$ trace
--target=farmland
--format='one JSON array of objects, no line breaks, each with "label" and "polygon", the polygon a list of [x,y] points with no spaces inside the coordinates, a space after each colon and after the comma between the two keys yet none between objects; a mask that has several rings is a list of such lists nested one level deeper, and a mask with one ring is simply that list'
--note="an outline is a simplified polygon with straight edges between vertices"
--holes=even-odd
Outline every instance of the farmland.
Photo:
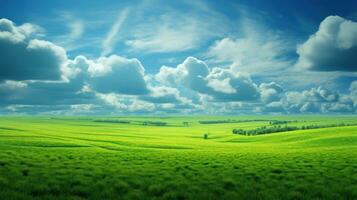
[{"label": "farmland", "polygon": [[[220,199],[357,199],[357,125],[357,118],[353,116],[239,116],[147,117],[19,117],[0,117],[0,199]],[[271,127],[282,124],[298,128],[297,130],[250,136],[233,134],[233,129],[246,130],[254,130],[260,127]],[[303,126],[321,126],[321,128],[302,129]],[[349,126],[334,126],[341,124]]]}]

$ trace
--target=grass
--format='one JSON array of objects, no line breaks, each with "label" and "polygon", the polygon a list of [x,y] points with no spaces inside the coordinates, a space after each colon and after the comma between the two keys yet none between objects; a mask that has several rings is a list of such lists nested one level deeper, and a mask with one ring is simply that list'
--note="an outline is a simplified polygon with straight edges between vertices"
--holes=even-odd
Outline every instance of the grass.
[{"label": "grass", "polygon": [[[0,199],[206,199],[357,199],[357,126],[336,127],[275,133],[250,137],[232,134],[232,130],[236,128],[248,130],[263,126],[269,126],[269,120],[289,120],[289,126],[320,125],[343,123],[357,123],[355,116],[267,116],[215,117],[201,116],[197,117],[77,117],[0,117]],[[149,121],[166,123],[165,126],[150,126],[142,124]],[[226,121],[231,123],[200,124],[199,121]],[[208,138],[204,139],[204,133],[208,133]],[[188,122],[188,126],[182,123]]]}]

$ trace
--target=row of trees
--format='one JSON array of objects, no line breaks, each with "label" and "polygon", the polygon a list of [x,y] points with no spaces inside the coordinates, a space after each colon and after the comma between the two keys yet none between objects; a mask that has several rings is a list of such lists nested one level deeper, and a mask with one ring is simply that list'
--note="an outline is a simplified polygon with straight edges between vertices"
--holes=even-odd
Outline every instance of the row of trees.
[{"label": "row of trees", "polygon": [[93,120],[93,122],[100,122],[113,123],[117,123],[128,124],[132,123],[128,120],[124,120],[110,119],[96,119],[98,120]]},{"label": "row of trees", "polygon": [[145,121],[141,124],[144,125],[159,126],[165,126],[168,124],[166,122],[156,121]]},{"label": "row of trees", "polygon": [[296,120],[273,120],[269,121],[269,124],[272,125],[287,124],[288,123],[299,122]]},{"label": "row of trees", "polygon": [[259,119],[254,119],[236,120],[229,119],[227,120],[211,120],[199,121],[200,124],[211,124],[228,123],[236,123],[253,122],[269,122],[270,125],[274,125],[285,124],[295,122],[299,122],[296,120],[277,120]]},{"label": "row of trees", "polygon": [[227,123],[237,123],[250,122],[265,121],[269,121],[271,120],[258,119],[254,119],[238,120],[233,120],[227,119],[229,120],[213,120],[199,121],[200,124],[212,124]]},{"label": "row of trees", "polygon": [[99,122],[114,123],[129,124],[133,123],[131,124],[139,124],[143,125],[147,126],[145,125],[158,126],[166,126],[167,124],[166,122],[156,121],[134,121],[126,120],[110,119],[96,119],[98,120],[93,120],[93,122]]},{"label": "row of trees", "polygon": [[279,126],[281,125],[269,126],[270,127],[265,126],[254,129],[249,130],[237,129],[233,129],[233,134],[237,134],[251,136],[255,135],[268,134],[272,133],[283,132],[299,130],[317,129],[320,128],[338,127],[345,126],[352,126],[357,125],[357,124],[350,124],[340,123],[339,124],[335,124],[315,125],[305,125],[300,127],[294,126]]}]

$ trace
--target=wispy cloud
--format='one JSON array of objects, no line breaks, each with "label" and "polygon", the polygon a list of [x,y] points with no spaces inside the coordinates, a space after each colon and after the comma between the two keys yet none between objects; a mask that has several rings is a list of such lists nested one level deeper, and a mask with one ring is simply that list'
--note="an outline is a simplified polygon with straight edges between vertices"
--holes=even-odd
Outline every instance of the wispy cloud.
[{"label": "wispy cloud", "polygon": [[[182,6],[188,7],[184,14],[173,7],[155,8],[146,5],[141,8],[141,12],[136,15],[134,26],[130,27],[130,34],[126,39],[125,43],[129,50],[133,52],[150,53],[182,52],[189,50],[198,49],[203,46],[207,42],[214,38],[220,37],[226,33],[229,28],[229,21],[222,15],[216,12],[207,5],[203,6],[186,2],[182,2]],[[155,12],[151,11],[156,8]]]},{"label": "wispy cloud", "polygon": [[79,20],[76,20],[68,24],[68,28],[69,27],[71,31],[70,30],[69,37],[72,39],[76,39],[80,37],[80,35],[81,37],[84,31],[84,27],[83,22]]},{"label": "wispy cloud", "polygon": [[113,50],[118,38],[118,34],[129,13],[129,9],[127,8],[126,8],[119,14],[116,20],[109,31],[102,43],[102,56],[104,56],[110,54]]},{"label": "wispy cloud", "polygon": [[288,40],[288,36],[283,34],[280,30],[272,29],[266,25],[262,19],[264,15],[263,16],[256,14],[252,15],[246,10],[241,10],[237,28],[237,34],[216,41],[209,49],[205,56],[209,59],[209,64],[229,65],[238,71],[252,73],[255,75],[264,75],[287,69],[295,62],[287,55],[295,51],[295,44]]},{"label": "wispy cloud", "polygon": [[155,25],[154,23],[149,26],[143,27],[135,32],[135,39],[125,41],[125,43],[130,49],[135,51],[156,52],[166,52],[183,51],[195,48],[197,45],[200,34],[196,27],[199,25],[194,21],[187,22],[182,22],[176,25],[170,24],[170,20],[162,20],[159,24]]},{"label": "wispy cloud", "polygon": [[82,46],[83,45],[78,44],[78,39],[82,37],[84,33],[85,27],[84,22],[80,19],[75,17],[69,12],[60,12],[58,20],[64,23],[68,30],[68,31],[65,35],[61,35],[55,38],[55,43],[66,48],[67,51],[75,50],[76,49]]}]

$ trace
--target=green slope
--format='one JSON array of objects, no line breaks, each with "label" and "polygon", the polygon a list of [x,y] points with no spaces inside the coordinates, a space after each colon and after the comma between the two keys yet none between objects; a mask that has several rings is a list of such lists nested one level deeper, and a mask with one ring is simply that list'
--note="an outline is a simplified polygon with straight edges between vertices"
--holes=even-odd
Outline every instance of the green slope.
[{"label": "green slope", "polygon": [[[357,199],[357,126],[327,128],[286,132],[255,136],[232,135],[232,128],[251,129],[269,124],[266,120],[293,120],[291,124],[298,126],[316,124],[357,123],[355,116],[262,116],[216,117],[199,116],[201,117],[170,117],[164,118],[142,117],[63,117],[59,118],[45,117],[0,117],[0,199]],[[261,119],[262,121],[210,124],[200,124],[199,120],[225,120],[228,119],[236,120]],[[144,121],[167,122],[167,126],[142,125]],[[115,120],[129,120],[131,124],[115,123]],[[208,139],[203,139],[203,133],[208,133]],[[112,122],[94,122],[99,119]],[[182,122],[188,122],[190,126],[184,126]]]}]

